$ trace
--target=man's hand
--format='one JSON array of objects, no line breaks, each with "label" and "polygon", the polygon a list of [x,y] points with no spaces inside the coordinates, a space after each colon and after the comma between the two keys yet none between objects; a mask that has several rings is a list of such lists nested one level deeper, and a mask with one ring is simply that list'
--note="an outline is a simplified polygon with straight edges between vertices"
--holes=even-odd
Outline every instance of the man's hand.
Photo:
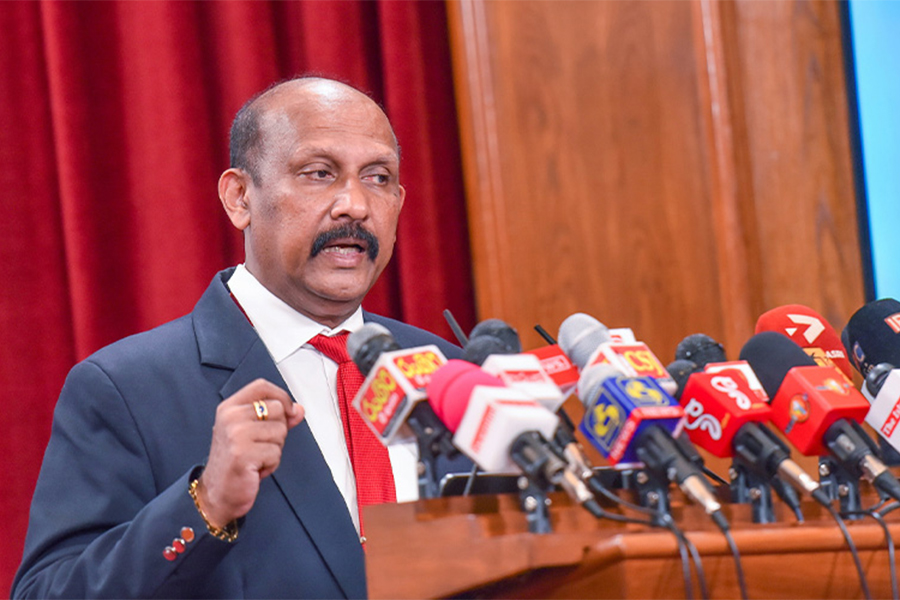
[{"label": "man's hand", "polygon": [[[233,520],[245,516],[255,501],[261,480],[275,471],[280,463],[282,450],[288,431],[301,422],[304,416],[303,408],[294,402],[283,389],[263,379],[257,379],[220,403],[217,409],[208,461],[200,479],[197,491],[203,512],[214,526],[223,527]],[[265,420],[259,420],[254,404],[257,400],[265,403],[268,414]]]}]

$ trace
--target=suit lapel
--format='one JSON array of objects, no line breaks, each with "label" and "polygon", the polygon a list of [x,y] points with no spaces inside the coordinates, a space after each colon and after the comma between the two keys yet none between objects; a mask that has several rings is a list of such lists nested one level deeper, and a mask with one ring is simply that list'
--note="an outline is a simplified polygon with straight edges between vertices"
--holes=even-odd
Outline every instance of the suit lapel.
[{"label": "suit lapel", "polygon": [[[282,460],[278,469],[271,477],[315,545],[343,591],[350,598],[366,596],[364,572],[364,556],[344,500],[333,480],[330,471],[305,420],[289,432],[282,453]],[[202,363],[212,367],[233,370],[220,389],[221,398],[226,398],[257,378],[263,378],[290,392],[261,340],[230,296],[225,286],[216,278],[198,303],[193,314]],[[226,271],[222,277],[226,280],[230,272]]]}]

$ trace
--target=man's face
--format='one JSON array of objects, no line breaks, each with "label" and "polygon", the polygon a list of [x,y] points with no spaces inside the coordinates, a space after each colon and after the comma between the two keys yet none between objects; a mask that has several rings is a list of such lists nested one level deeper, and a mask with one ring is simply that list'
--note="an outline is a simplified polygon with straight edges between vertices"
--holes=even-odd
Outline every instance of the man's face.
[{"label": "man's face", "polygon": [[290,89],[272,99],[262,118],[264,138],[256,183],[246,177],[246,200],[248,219],[245,234],[247,268],[272,292],[301,313],[334,327],[356,309],[391,257],[405,191],[399,184],[399,154],[389,123],[380,109],[364,95],[325,83],[321,90]]}]

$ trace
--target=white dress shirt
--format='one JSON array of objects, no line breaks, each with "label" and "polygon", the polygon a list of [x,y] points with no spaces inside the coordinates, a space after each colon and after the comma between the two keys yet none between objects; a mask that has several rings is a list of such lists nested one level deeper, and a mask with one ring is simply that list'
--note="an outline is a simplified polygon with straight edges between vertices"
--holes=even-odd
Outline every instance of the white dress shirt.
[{"label": "white dress shirt", "polygon": [[[296,311],[268,290],[241,264],[236,268],[227,285],[259,335],[295,400],[304,407],[306,420],[332,474],[334,480],[344,498],[358,532],[359,520],[355,478],[346,444],[336,390],[337,364],[307,343],[318,334],[331,336],[343,331],[355,332],[364,325],[361,306],[344,322],[332,330]],[[415,443],[393,444],[388,447],[398,502],[418,500],[417,465],[417,449]]]}]

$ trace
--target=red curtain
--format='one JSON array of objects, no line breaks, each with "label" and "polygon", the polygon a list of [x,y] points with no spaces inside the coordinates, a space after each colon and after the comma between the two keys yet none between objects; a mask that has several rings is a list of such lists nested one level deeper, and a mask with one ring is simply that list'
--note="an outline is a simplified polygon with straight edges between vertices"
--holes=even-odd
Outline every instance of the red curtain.
[{"label": "red curtain", "polygon": [[345,1],[330,2],[0,2],[0,178],[6,227],[0,238],[0,334],[0,389],[6,406],[0,414],[0,455],[5,459],[0,515],[5,530],[0,549],[0,590],[8,589],[21,556],[30,498],[49,433],[53,407],[67,370],[79,359],[115,340],[187,313],[218,270],[242,260],[242,242],[225,217],[215,193],[218,174],[228,166],[227,133],[232,116],[248,97],[271,83],[300,73],[337,77],[371,93],[387,109],[403,149],[403,180],[408,193],[393,261],[367,299],[365,307],[450,337],[439,310],[449,307],[467,329],[475,319],[445,12],[443,2]]}]

